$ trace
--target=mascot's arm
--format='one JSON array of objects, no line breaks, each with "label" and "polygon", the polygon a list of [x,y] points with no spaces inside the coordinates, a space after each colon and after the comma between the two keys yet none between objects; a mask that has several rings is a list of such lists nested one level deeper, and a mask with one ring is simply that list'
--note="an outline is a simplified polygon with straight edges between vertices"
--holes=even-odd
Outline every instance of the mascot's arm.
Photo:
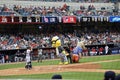
[{"label": "mascot's arm", "polygon": [[66,50],[65,53],[67,57],[69,54]]},{"label": "mascot's arm", "polygon": [[64,54],[66,54],[66,52],[64,51],[61,52]]},{"label": "mascot's arm", "polygon": [[56,55],[59,55],[59,51],[57,47],[56,50]]},{"label": "mascot's arm", "polygon": [[65,54],[67,56],[70,54],[64,50],[63,52],[62,50],[62,54]]},{"label": "mascot's arm", "polygon": [[84,46],[86,45],[82,46],[83,50],[84,50],[88,49]]}]

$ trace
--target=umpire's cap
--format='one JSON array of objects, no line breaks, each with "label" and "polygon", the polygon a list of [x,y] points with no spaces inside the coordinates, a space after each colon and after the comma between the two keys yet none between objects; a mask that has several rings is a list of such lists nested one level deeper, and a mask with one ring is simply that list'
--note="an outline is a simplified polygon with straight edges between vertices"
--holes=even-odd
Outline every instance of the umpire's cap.
[{"label": "umpire's cap", "polygon": [[62,76],[60,74],[56,74],[52,76],[52,79],[58,80],[56,79],[62,79]]},{"label": "umpire's cap", "polygon": [[117,74],[113,71],[106,71],[104,75],[104,80],[114,80],[116,75]]}]

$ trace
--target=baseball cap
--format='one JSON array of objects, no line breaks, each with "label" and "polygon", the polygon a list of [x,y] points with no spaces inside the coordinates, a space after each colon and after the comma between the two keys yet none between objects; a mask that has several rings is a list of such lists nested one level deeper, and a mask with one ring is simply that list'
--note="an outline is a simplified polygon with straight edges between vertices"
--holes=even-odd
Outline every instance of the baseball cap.
[{"label": "baseball cap", "polygon": [[56,74],[52,76],[52,80],[53,79],[57,80],[58,78],[58,80],[63,78],[62,77],[60,74]]},{"label": "baseball cap", "polygon": [[104,75],[104,80],[114,80],[116,75],[117,74],[113,71],[106,71]]}]

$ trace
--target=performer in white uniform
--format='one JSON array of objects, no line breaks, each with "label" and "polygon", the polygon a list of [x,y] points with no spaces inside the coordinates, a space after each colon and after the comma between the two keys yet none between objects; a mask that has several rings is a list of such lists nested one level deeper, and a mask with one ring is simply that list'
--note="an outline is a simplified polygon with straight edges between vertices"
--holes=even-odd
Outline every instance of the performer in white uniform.
[{"label": "performer in white uniform", "polygon": [[32,51],[30,47],[28,47],[26,51],[26,64],[25,68],[27,69],[31,69],[32,68],[31,59],[31,51]]},{"label": "performer in white uniform", "polygon": [[108,45],[107,44],[105,47],[105,53],[107,56],[109,49]]}]

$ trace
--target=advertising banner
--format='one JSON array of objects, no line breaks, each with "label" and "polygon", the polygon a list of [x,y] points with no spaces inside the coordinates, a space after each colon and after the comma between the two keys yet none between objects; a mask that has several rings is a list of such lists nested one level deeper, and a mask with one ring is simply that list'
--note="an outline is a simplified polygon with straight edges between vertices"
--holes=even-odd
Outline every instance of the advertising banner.
[{"label": "advertising banner", "polygon": [[48,17],[44,16],[43,18],[42,16],[42,23],[57,23],[58,22],[57,17]]},{"label": "advertising banner", "polygon": [[112,50],[112,54],[119,54],[120,52],[120,47],[116,47],[111,49]]},{"label": "advertising banner", "polygon": [[62,21],[62,17],[60,15],[58,18],[58,22],[61,23]]},{"label": "advertising banner", "polygon": [[62,17],[62,19],[63,23],[76,23],[77,20],[75,16],[66,16]]},{"label": "advertising banner", "polygon": [[103,19],[104,22],[108,22],[109,21],[109,17],[108,16],[104,16]]},{"label": "advertising banner", "polygon": [[14,21],[13,19],[13,22],[18,23],[19,21],[19,17],[13,17]]},{"label": "advertising banner", "polygon": [[91,22],[92,21],[92,17],[81,17],[81,21],[84,22]]},{"label": "advertising banner", "polygon": [[[92,21],[92,22],[108,22],[108,16],[92,16],[92,19],[89,19],[90,18],[86,19],[86,21],[89,21],[90,20],[90,21]],[[89,19],[89,20],[88,20]],[[84,21],[85,21],[85,20]]]},{"label": "advertising banner", "polygon": [[109,19],[110,22],[120,22],[120,16],[110,16]]},{"label": "advertising banner", "polygon": [[12,22],[12,18],[7,16],[0,16],[0,23],[3,23]]},{"label": "advertising banner", "polygon": [[16,24],[23,23],[27,23],[25,24],[29,23],[33,24],[33,23],[37,24],[35,23],[41,23],[41,17],[35,16],[36,17],[26,16],[27,17],[19,16],[0,16],[0,23],[7,23],[14,24],[18,23]]},{"label": "advertising banner", "polygon": [[81,22],[81,16],[77,16],[78,22]]},{"label": "advertising banner", "polygon": [[57,22],[62,23],[60,22],[65,23],[77,23],[77,21],[80,22],[120,22],[120,16],[109,16],[111,17],[107,16],[91,16],[93,17],[89,16],[62,16],[64,17],[60,16],[58,17],[50,16],[52,17],[44,16],[43,17],[37,16],[0,16],[0,24],[5,23],[6,24],[7,23],[11,24],[16,23],[14,24],[18,23],[17,24],[21,23],[25,24],[23,23],[28,24],[28,23],[32,24],[35,23],[33,24],[38,24],[42,22],[43,23],[59,23]]}]

